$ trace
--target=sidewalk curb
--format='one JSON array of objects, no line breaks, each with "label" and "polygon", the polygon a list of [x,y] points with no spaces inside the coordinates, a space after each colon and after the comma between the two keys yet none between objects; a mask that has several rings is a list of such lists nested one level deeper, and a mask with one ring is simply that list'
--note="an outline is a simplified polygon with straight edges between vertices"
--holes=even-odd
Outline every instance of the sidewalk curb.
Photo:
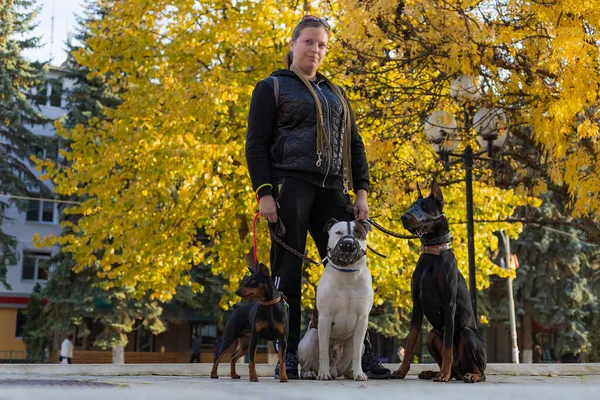
[{"label": "sidewalk curb", "polygon": [[[205,363],[203,364],[74,364],[69,365],[53,364],[0,364],[0,375],[52,375],[65,376],[69,375],[108,376],[141,376],[146,375],[169,376],[209,376],[212,364]],[[486,375],[535,376],[565,376],[600,375],[600,363],[591,363],[587,364],[487,364]],[[273,377],[274,365],[262,364],[256,364],[258,377]],[[424,370],[439,370],[436,364],[412,364],[409,374],[415,375]],[[221,378],[229,379],[229,365],[225,363],[219,366],[218,373]],[[248,364],[237,364],[236,369],[240,375],[248,376]],[[393,371],[398,368],[398,364],[385,364],[386,367]]]}]

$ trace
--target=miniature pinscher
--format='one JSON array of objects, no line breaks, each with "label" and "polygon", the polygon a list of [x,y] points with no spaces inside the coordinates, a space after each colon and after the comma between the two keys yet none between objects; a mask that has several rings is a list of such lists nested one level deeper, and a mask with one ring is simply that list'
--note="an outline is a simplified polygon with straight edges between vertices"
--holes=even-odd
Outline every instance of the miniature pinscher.
[{"label": "miniature pinscher", "polygon": [[[234,368],[238,359],[249,352],[249,381],[258,382],[255,361],[255,356],[258,340],[263,339],[279,342],[278,353],[280,365],[285,365],[289,320],[288,311],[284,295],[272,283],[269,270],[262,262],[257,269],[249,268],[251,275],[246,277],[235,293],[240,297],[257,299],[258,302],[242,305],[236,309],[226,323],[223,340],[220,348],[215,357],[211,374],[212,379],[218,378],[217,370],[219,362],[224,353],[237,340],[237,348],[231,359],[231,379],[240,379]],[[288,378],[284,367],[280,370],[280,382],[287,382]]]}]

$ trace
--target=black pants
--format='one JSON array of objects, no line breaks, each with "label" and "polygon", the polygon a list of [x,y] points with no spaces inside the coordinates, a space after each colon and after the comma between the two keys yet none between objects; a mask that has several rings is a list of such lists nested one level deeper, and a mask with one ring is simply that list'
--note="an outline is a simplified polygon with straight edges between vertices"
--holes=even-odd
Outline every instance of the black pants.
[{"label": "black pants", "polygon": [[[297,178],[286,177],[277,179],[274,183],[274,192],[278,207],[278,214],[287,229],[283,241],[303,254],[306,246],[307,232],[310,233],[317,246],[321,259],[327,256],[328,233],[323,231],[326,222],[331,218],[335,218],[341,221],[350,221],[354,219],[353,214],[346,211],[346,207],[351,203],[349,195],[345,194],[341,190],[325,189]],[[286,295],[289,306],[289,327],[287,352],[295,354],[300,340],[301,322],[301,298],[302,260],[275,242],[272,242],[270,258],[272,271],[272,278],[276,287]],[[365,344],[370,347],[366,339]]]},{"label": "black pants", "polygon": [[72,364],[72,358],[68,357],[66,357],[60,356],[59,359],[59,361],[63,362],[61,361],[66,358],[68,363],[68,364]]},{"label": "black pants", "polygon": [[200,363],[200,353],[196,353],[192,352],[191,354],[189,363],[193,363],[195,362]]}]

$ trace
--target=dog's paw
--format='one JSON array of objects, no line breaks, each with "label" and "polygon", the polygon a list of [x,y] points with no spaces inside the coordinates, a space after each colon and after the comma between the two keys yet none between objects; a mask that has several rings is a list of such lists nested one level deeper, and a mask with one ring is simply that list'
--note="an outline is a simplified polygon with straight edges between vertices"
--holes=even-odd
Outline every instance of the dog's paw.
[{"label": "dog's paw", "polygon": [[429,380],[433,379],[437,376],[438,372],[434,371],[422,371],[422,372],[418,374],[418,378],[421,379],[425,380]]},{"label": "dog's paw", "polygon": [[332,380],[332,379],[331,375],[327,372],[328,373],[323,372],[319,372],[319,374],[317,376],[317,380]]},{"label": "dog's paw", "polygon": [[408,370],[404,370],[399,368],[399,369],[392,373],[391,379],[404,379],[407,374]]},{"label": "dog's paw", "polygon": [[353,379],[356,381],[367,381],[368,379],[367,375],[363,372],[359,372],[361,373],[354,373],[353,375]]},{"label": "dog's paw", "polygon": [[433,379],[434,382],[449,382],[450,378],[450,376],[445,374],[443,374],[440,372],[436,374],[436,375]]},{"label": "dog's paw", "polygon": [[317,378],[317,374],[313,371],[308,371],[306,372],[302,372],[301,377],[301,379],[306,380],[316,380]]},{"label": "dog's paw", "polygon": [[482,374],[466,373],[463,378],[463,382],[468,383],[484,382],[485,380],[485,375]]}]

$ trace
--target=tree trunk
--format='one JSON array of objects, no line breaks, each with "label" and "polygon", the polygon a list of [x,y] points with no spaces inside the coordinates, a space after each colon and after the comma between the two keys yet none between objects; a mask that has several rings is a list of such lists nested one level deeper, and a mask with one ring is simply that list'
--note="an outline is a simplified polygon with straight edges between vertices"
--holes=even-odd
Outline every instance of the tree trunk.
[{"label": "tree trunk", "polygon": [[533,363],[533,354],[532,331],[532,315],[531,304],[526,301],[524,305],[525,313],[522,318],[522,329],[523,335],[522,342],[523,356],[522,363]]},{"label": "tree trunk", "polygon": [[112,348],[112,364],[123,364],[125,363],[124,356],[124,347],[122,346],[116,346]]}]

